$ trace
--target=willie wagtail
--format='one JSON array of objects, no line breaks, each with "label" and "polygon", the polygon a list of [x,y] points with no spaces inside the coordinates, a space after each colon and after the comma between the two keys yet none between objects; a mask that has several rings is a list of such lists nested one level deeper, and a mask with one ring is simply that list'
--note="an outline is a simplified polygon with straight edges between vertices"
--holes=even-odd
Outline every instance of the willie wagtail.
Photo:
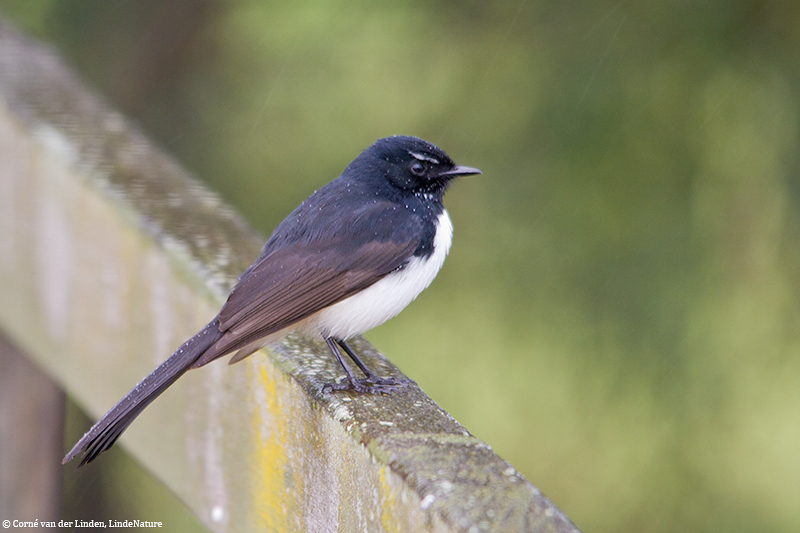
[{"label": "willie wagtail", "polygon": [[[378,376],[368,368],[346,342],[397,315],[431,283],[443,264],[452,241],[452,224],[442,202],[449,183],[456,177],[481,173],[475,168],[455,165],[445,152],[424,140],[404,135],[380,139],[361,153],[337,178],[310,196],[277,227],[255,262],[240,277],[218,315],[214,319],[143,380],[89,430],[63,459],[64,464],[83,452],[81,467],[109,448],[141,412],[184,373],[235,351],[230,363],[234,363],[295,330],[324,339],[346,374],[346,382],[325,385],[325,389],[378,393],[389,392],[408,383]],[[353,360],[365,377],[356,378],[343,359],[340,348]]]}]

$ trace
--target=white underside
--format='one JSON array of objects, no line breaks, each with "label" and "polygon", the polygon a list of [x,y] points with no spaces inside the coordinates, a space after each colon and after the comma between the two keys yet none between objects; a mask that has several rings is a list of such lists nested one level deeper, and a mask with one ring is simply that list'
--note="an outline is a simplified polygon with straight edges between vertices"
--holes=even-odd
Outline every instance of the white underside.
[{"label": "white underside", "polygon": [[440,270],[449,251],[452,241],[453,226],[446,210],[439,217],[433,247],[433,253],[426,259],[414,257],[401,269],[391,273],[364,290],[344,300],[322,310],[292,326],[258,341],[241,350],[230,362],[234,363],[258,349],[279,340],[295,329],[308,335],[325,337],[332,336],[345,340],[352,338],[382,324],[395,316],[409,304],[425,289],[429,286]]},{"label": "white underside", "polygon": [[414,257],[401,269],[386,276],[366,289],[317,313],[309,319],[306,327],[320,333],[323,337],[330,336],[346,339],[354,337],[382,324],[395,316],[416,298],[422,291],[428,287],[441,269],[452,242],[453,227],[447,212],[443,211],[438,220],[437,232],[434,238],[433,253],[427,258]]}]

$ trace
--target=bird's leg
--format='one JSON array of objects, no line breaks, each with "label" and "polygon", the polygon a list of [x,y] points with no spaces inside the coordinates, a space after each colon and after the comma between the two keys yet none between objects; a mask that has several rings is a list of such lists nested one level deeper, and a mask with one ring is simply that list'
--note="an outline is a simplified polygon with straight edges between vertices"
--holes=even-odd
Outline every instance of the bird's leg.
[{"label": "bird's leg", "polygon": [[366,366],[361,360],[354,352],[344,340],[336,338],[335,341],[348,355],[355,363],[366,377],[372,380],[380,380],[379,376]]},{"label": "bird's leg", "polygon": [[348,380],[351,384],[357,380],[345,362],[339,350],[333,337],[325,337],[325,341],[331,351],[338,361],[340,365],[343,369],[346,375]]},{"label": "bird's leg", "polygon": [[365,365],[344,340],[340,339],[335,339],[337,343],[348,355],[356,364],[365,376],[367,382],[375,384],[383,384],[387,385],[392,384],[399,384],[394,378],[382,378]]},{"label": "bird's leg", "polygon": [[[326,337],[325,341],[343,368],[347,376],[348,383],[342,383],[326,384],[325,387],[334,390],[345,390],[352,389],[358,392],[363,392],[375,394],[380,393],[388,393],[398,388],[408,386],[411,380],[397,380],[393,378],[383,378],[379,376],[365,365],[344,340],[332,337]],[[342,356],[336,344],[338,344],[356,364],[365,376],[365,379],[357,379],[346,365]]]}]

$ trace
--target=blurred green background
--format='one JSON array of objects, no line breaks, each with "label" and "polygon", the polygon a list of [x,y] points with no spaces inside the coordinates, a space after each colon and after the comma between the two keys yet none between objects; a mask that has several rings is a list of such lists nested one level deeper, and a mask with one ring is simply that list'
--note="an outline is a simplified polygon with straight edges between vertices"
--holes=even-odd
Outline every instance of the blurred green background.
[{"label": "blurred green background", "polygon": [[407,2],[206,0],[0,0],[0,9],[23,28],[56,47],[91,83],[243,214],[265,236],[310,192],[332,179],[375,138],[400,133],[420,136],[441,146],[459,163],[482,168],[484,175],[458,181],[444,199],[456,228],[451,256],[435,283],[404,314],[365,335],[438,403],[540,487],[586,532],[800,532],[800,163],[797,126],[800,103],[800,3],[795,0],[551,1],[416,0]]}]

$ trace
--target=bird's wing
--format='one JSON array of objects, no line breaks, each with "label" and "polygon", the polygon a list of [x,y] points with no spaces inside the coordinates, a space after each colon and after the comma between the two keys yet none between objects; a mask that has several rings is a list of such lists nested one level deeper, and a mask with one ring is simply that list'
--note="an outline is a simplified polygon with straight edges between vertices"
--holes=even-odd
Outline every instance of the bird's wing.
[{"label": "bird's wing", "polygon": [[231,293],[219,316],[219,327],[224,335],[192,366],[199,367],[215,359],[292,325],[368,287],[407,262],[419,245],[421,223],[417,217],[403,216],[385,205],[372,204],[367,212],[345,215],[337,226],[342,230],[312,239],[301,239],[278,248],[260,258],[245,274]]}]

